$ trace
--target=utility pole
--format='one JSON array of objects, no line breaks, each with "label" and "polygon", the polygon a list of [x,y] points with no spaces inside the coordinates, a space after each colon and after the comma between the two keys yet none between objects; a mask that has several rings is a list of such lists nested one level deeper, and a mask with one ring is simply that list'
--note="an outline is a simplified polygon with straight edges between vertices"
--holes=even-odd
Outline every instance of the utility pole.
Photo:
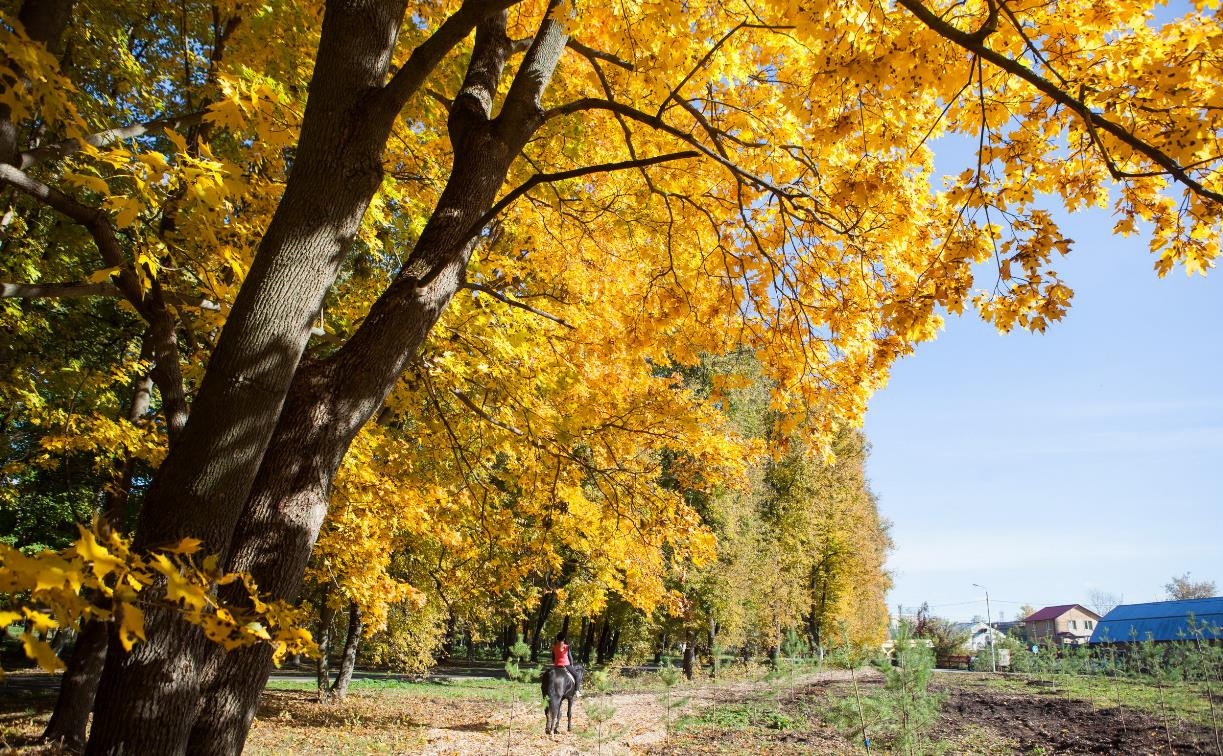
[{"label": "utility pole", "polygon": [[977,584],[973,584],[974,587],[981,588],[985,593],[987,609],[987,622],[988,638],[991,654],[991,663],[992,671],[996,673],[997,671],[996,655],[994,641],[994,630],[992,626],[988,589],[981,585]]}]

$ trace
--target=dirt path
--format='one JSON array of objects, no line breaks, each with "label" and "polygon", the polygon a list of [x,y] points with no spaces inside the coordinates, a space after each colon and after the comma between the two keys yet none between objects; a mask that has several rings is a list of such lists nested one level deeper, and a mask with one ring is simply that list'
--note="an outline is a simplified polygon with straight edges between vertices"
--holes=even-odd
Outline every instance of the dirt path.
[{"label": "dirt path", "polygon": [[[610,705],[615,711],[605,731],[600,751],[605,754],[638,753],[662,743],[666,736],[666,708],[660,692],[637,692],[585,697],[574,709],[573,732],[550,738],[542,734],[543,718],[539,706],[525,706],[517,713],[521,721],[511,723],[507,713],[499,713],[490,718],[497,732],[462,729],[453,726],[428,728],[421,752],[428,754],[493,754],[518,753],[547,754],[558,756],[593,752],[600,744],[597,732],[586,711],[588,705]],[[715,704],[747,700],[767,688],[766,684],[754,682],[738,682],[726,684],[676,688],[675,698],[689,698],[687,705],[670,713],[671,719]]]},{"label": "dirt path", "polygon": [[[666,739],[666,710],[659,692],[628,692],[582,698],[573,709],[573,731],[549,738],[543,734],[544,720],[542,706],[535,701],[519,703],[471,698],[429,698],[386,690],[353,693],[342,706],[325,706],[311,703],[305,693],[268,691],[265,695],[246,750],[251,754],[322,753],[525,754],[549,754],[556,756],[593,753],[614,754],[639,753],[657,748]],[[675,697],[690,699],[685,706],[671,713],[672,718],[716,704],[745,701],[766,691],[769,686],[761,682],[735,682],[676,687]],[[616,710],[601,736],[587,709],[607,704]],[[839,671],[803,678],[796,685],[839,679]]]}]

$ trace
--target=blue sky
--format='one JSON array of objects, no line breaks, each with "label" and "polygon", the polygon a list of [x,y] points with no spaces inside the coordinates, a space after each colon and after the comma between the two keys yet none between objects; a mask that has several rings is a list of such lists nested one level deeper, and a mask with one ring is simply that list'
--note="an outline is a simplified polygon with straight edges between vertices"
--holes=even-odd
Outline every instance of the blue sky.
[{"label": "blue sky", "polygon": [[1069,315],[1044,334],[1000,334],[971,314],[949,320],[943,334],[897,366],[887,387],[875,397],[864,426],[874,449],[867,468],[882,514],[894,523],[892,610],[928,601],[936,614],[959,620],[986,613],[980,584],[989,587],[994,613],[1014,619],[1020,604],[1085,603],[1093,587],[1123,595],[1126,602],[1159,600],[1171,575],[1187,572],[1223,585],[1223,271],[1191,279],[1178,269],[1162,280],[1155,276],[1144,237],[1113,238],[1109,210],[1058,216],[1066,235],[1076,241],[1073,253],[1055,266],[1076,293]]}]

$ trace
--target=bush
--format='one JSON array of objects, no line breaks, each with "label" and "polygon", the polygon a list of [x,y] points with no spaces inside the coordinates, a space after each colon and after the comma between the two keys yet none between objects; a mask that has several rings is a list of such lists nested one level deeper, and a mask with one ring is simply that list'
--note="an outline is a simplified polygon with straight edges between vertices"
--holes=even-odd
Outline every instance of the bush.
[{"label": "bush", "polygon": [[[999,662],[998,669],[1015,672],[1030,672],[1034,670],[1035,658],[1025,643],[1010,637],[996,638],[994,649],[999,655]],[[992,670],[991,655],[989,645],[974,654],[971,665],[973,671],[987,672]],[[1003,667],[1001,660],[1003,649],[1009,652],[1009,666]]]}]

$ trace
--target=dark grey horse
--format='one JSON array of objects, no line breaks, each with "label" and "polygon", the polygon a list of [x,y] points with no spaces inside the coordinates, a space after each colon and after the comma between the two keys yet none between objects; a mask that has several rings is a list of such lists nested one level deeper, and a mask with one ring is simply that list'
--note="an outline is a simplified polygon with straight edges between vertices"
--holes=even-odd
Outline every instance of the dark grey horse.
[{"label": "dark grey horse", "polygon": [[567,721],[568,731],[572,732],[572,713],[573,699],[580,688],[584,672],[580,664],[568,667],[553,667],[543,671],[541,678],[542,695],[547,699],[545,734],[557,734],[559,730],[560,710],[562,701],[567,701]]}]

